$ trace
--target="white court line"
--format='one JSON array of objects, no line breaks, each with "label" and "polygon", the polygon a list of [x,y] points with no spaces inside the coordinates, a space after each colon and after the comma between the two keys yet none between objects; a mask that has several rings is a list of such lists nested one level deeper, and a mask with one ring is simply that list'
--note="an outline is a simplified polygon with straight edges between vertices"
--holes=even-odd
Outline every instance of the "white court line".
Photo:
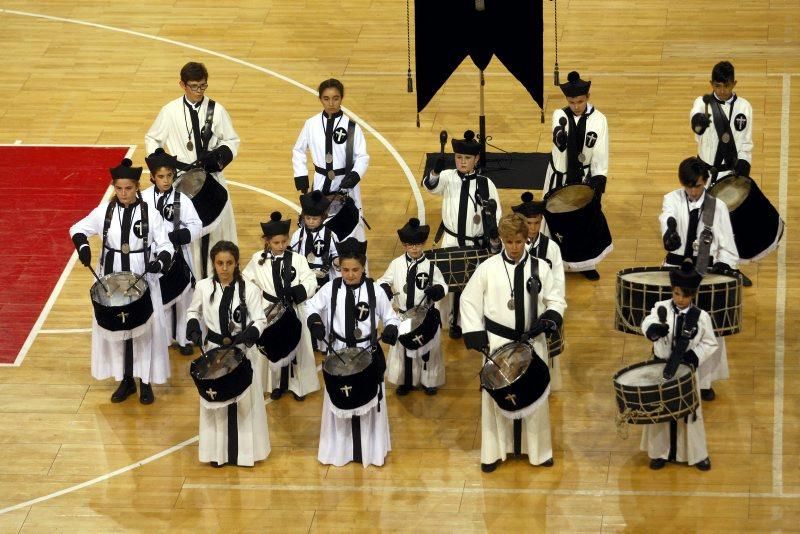
[{"label": "white court line", "polygon": [[[772,465],[773,481],[773,492],[777,495],[783,494],[783,430],[784,386],[785,330],[786,288],[786,250],[788,239],[788,228],[784,227],[784,234],[778,249],[776,291],[776,302],[774,379],[773,430]],[[782,81],[782,98],[778,203],[778,210],[782,219],[786,221],[788,194],[788,180],[789,160],[791,79],[789,75],[784,75]]]},{"label": "white court line", "polygon": [[[175,40],[127,29],[75,19],[52,16],[43,14],[4,9],[0,9],[0,13],[38,18],[46,20],[69,23],[131,35],[177,46],[196,51],[239,64],[277,78],[317,97],[318,94],[316,90],[277,72],[244,60],[225,54],[201,47]],[[417,207],[417,217],[423,225],[425,221],[425,211],[424,202],[414,176],[410,169],[402,157],[389,141],[380,134],[377,130],[346,106],[341,108],[380,142],[397,162],[404,174],[411,188]]]},{"label": "white court line", "polygon": [[68,328],[66,329],[40,329],[38,333],[39,335],[46,334],[48,335],[53,334],[68,334],[89,333],[93,332],[91,328]]},{"label": "white court line", "polygon": [[121,144],[122,145],[112,144],[104,144],[100,145],[96,144],[70,144],[48,143],[30,143],[32,144],[25,143],[21,140],[17,140],[13,143],[0,143],[0,147],[18,147],[21,145],[26,148],[31,147],[54,147],[58,148],[61,147],[92,148],[126,148],[135,147],[135,145]]},{"label": "white court line", "polygon": [[[77,260],[77,252],[73,251],[67,263],[50,295],[15,359],[13,363],[0,363],[0,367],[19,367],[22,363],[48,315],[60,293],[73,267]],[[125,157],[130,158],[136,149],[136,145],[121,145],[114,148],[128,147]],[[87,145],[98,148],[102,148],[108,145]],[[110,185],[104,194],[103,199],[107,196],[110,190]]]},{"label": "white court line", "polygon": [[247,184],[238,182],[237,181],[227,180],[227,183],[233,185],[259,193],[277,200],[285,204],[300,214],[301,207],[295,203],[281,196],[264,189]]},{"label": "white court line", "polygon": [[[663,73],[641,72],[607,72],[585,71],[586,78],[598,77],[627,78],[650,78],[655,80],[661,78],[688,79],[697,79],[708,80],[709,73]],[[407,70],[389,71],[358,71],[346,69],[344,75],[355,77],[369,77],[373,76],[388,77],[401,77],[405,80],[407,76]],[[800,73],[743,73],[736,75],[737,79],[777,77],[800,75]],[[476,78],[477,84],[478,72],[474,71],[457,71],[451,74],[450,78],[455,77],[463,77]],[[514,76],[506,70],[495,72],[484,72],[484,77],[510,78]],[[561,71],[560,80],[563,84],[566,80],[567,72]],[[545,72],[544,80],[553,80],[553,74]],[[412,70],[412,75],[416,77],[416,72]]]}]

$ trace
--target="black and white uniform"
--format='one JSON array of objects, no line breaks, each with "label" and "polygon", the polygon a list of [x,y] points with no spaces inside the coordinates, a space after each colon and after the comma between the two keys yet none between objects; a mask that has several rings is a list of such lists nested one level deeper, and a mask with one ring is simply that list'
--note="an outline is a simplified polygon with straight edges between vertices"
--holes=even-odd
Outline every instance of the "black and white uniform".
[{"label": "black and white uniform", "polygon": [[[267,416],[262,392],[261,377],[265,359],[255,347],[247,348],[241,345],[253,369],[253,380],[250,386],[239,396],[226,402],[210,402],[200,396],[199,439],[199,458],[201,462],[231,463],[242,466],[253,466],[255,462],[266,458],[271,451],[267,422]],[[229,337],[234,338],[251,322],[261,332],[265,328],[264,304],[261,293],[255,285],[245,282],[244,293],[244,303],[242,303],[240,283],[235,281],[225,288],[210,277],[197,282],[190,307],[187,313],[188,319],[197,319],[208,331],[205,341],[206,351],[218,346],[221,338]]]},{"label": "black and white uniform", "polygon": [[[736,149],[736,157],[751,163],[753,146],[752,133],[753,112],[751,104],[745,99],[735,94],[725,102],[717,100],[729,124],[732,136]],[[726,161],[723,154],[717,154],[719,145],[719,137],[714,120],[714,115],[709,105],[710,124],[700,136],[695,132],[695,137],[698,147],[698,155],[702,161],[718,170],[717,181],[733,172],[735,161]],[[690,112],[690,121],[697,113],[706,114],[706,107],[702,96],[696,98]],[[713,185],[712,181],[708,180],[707,186]],[[712,98],[716,99],[715,94]]]},{"label": "black and white uniform", "polygon": [[[693,465],[708,458],[708,454],[701,406],[699,404],[695,416],[689,415],[685,420],[646,425],[642,431],[641,450],[646,451],[651,459],[668,459]],[[682,314],[681,325],[692,306],[680,311],[673,304],[672,299],[656,302],[648,316],[644,318],[641,327],[644,333],[652,325],[660,322],[656,311],[662,305],[667,311],[666,321],[669,328],[668,335],[654,342],[653,351],[656,358],[667,361],[671,354],[675,330],[681,326],[677,325],[678,317]],[[692,350],[697,355],[700,365],[696,371],[699,384],[703,379],[702,375],[705,362],[716,352],[717,346],[710,315],[701,309],[697,325],[697,333],[689,342],[687,350]],[[696,391],[698,399],[701,394]]]},{"label": "black and white uniform", "polygon": [[[408,349],[399,342],[390,348],[387,363],[388,381],[398,385],[438,387],[445,383],[445,365],[441,345],[441,329],[438,329],[434,337],[428,342],[414,350]],[[424,255],[416,260],[410,258],[406,253],[391,262],[383,276],[377,280],[376,285],[388,284],[394,293],[393,304],[401,314],[429,300],[424,293],[425,288],[434,285],[442,286],[447,295],[448,287],[440,270],[429,260]],[[407,334],[410,329],[410,320],[400,322],[399,335]]]},{"label": "black and white uniform", "polygon": [[[391,446],[387,404],[385,396],[385,384],[381,382],[378,395],[358,411],[354,417],[343,417],[332,403],[326,390],[324,393],[318,459],[320,463],[342,466],[354,460],[353,419],[358,418],[360,441],[356,446],[360,446],[362,464],[382,466]],[[328,333],[333,335],[333,347],[337,350],[349,346],[343,339],[345,331],[358,328],[364,337],[357,340],[352,346],[367,347],[371,345],[371,314],[374,314],[375,324],[382,321],[384,329],[389,325],[399,326],[399,319],[385,293],[370,279],[364,279],[357,287],[349,287],[336,281],[324,285],[306,304],[306,314],[319,314]],[[370,309],[367,284],[373,284],[375,299],[375,309]],[[338,286],[336,309],[331,311],[331,297],[334,286]]]},{"label": "black and white uniform", "polygon": [[302,224],[292,235],[290,245],[292,251],[305,257],[309,266],[315,273],[325,271],[328,275],[317,278],[318,285],[320,285],[341,275],[331,264],[338,254],[336,246],[338,242],[336,235],[327,227],[322,225],[313,231]]},{"label": "black and white uniform", "polygon": [[[198,240],[202,232],[202,223],[190,199],[186,196],[172,189],[163,194],[156,186],[152,186],[141,193],[148,205],[154,205],[160,215],[164,228],[167,233],[174,230],[174,223],[173,212],[176,197],[179,197],[180,211],[180,228],[185,228],[189,230],[192,241]],[[188,285],[181,295],[172,303],[165,306],[165,317],[168,333],[173,331],[171,325],[176,324],[174,336],[176,341],[183,347],[188,343],[185,327],[187,321],[186,314],[189,305],[192,299],[193,283]],[[196,279],[197,275],[189,245],[182,245],[174,251],[173,262],[176,255],[181,254]]]},{"label": "black and white uniform", "polygon": [[[147,154],[152,154],[157,148],[161,147],[184,163],[194,163],[201,155],[225,144],[236,158],[240,141],[239,137],[233,127],[230,115],[220,103],[215,101],[211,130],[212,134],[205,151],[201,150],[200,133],[206,120],[209,98],[205,96],[199,105],[189,103],[183,95],[163,106],[154,122],[145,136],[145,145]],[[217,224],[204,228],[209,248],[222,239],[238,243],[236,225],[230,195]],[[208,276],[214,273],[210,257],[202,258],[202,240],[193,241],[191,247],[198,273],[202,277],[204,262]],[[227,189],[227,183],[223,172],[216,172],[211,175]],[[187,146],[190,136],[193,147],[190,151]]]},{"label": "black and white uniform", "polygon": [[[317,291],[317,281],[306,260],[300,255],[287,251],[279,257],[269,253],[256,252],[242,273],[243,277],[254,282],[262,292],[266,306],[284,299],[289,287],[284,287],[283,280],[289,279],[291,286],[302,285],[309,299]],[[282,374],[286,375],[284,380],[289,390],[301,397],[321,389],[311,342],[311,337],[306,323],[305,306],[301,303],[291,304],[302,326],[301,339],[295,350],[280,362],[276,363],[268,361],[264,368],[263,380],[264,392],[270,392],[281,385]],[[288,258],[289,273],[285,273]],[[258,265],[263,256],[264,264]]]},{"label": "black and white uniform", "polygon": [[[119,381],[124,378],[126,345],[132,344],[132,375],[149,384],[161,384],[166,382],[170,375],[168,352],[169,342],[159,283],[160,274],[147,273],[144,278],[148,285],[152,301],[153,313],[149,321],[134,330],[111,332],[100,327],[94,316],[92,322],[92,375],[95,379],[102,380],[112,377]],[[138,275],[145,272],[146,263],[154,259],[161,252],[171,252],[172,246],[168,239],[160,216],[154,206],[141,200],[126,208],[112,199],[114,206],[106,240],[96,272],[101,276],[126,270]],[[70,227],[70,236],[80,233],[87,236],[102,235],[109,203],[103,202],[86,217]],[[143,248],[145,235],[143,231],[142,209],[147,209],[147,252]],[[130,253],[121,252],[126,247]]]},{"label": "black and white uniform", "polygon": [[[525,282],[531,279],[531,260],[527,251],[518,262],[511,262],[503,251],[480,264],[462,293],[461,322],[464,333],[488,330],[489,350],[493,351],[512,340],[493,332],[489,320],[520,333],[531,330],[537,319],[530,316],[531,296],[528,286],[535,290],[534,286]],[[484,389],[481,394],[481,464],[491,464],[498,460],[505,460],[507,455],[514,452],[514,431],[515,421],[521,421],[520,446],[521,453],[527,454],[531,464],[538,465],[553,457],[549,416],[548,389],[540,399],[530,406],[515,413],[513,418],[501,410]],[[544,260],[533,258],[537,261],[541,289],[535,297],[539,314],[547,310],[553,310],[562,316],[567,305],[558,289],[550,268]],[[541,334],[533,340],[534,351],[543,361],[547,361],[547,349],[545,335]],[[508,308],[509,299],[515,299],[514,311]]]},{"label": "black and white uniform", "polygon": [[[560,249],[557,243],[540,232],[533,241],[528,243],[527,248],[527,252],[535,257],[544,260],[550,268],[555,284],[556,289],[560,292],[561,298],[565,301],[565,280],[564,267]],[[550,386],[552,391],[558,391],[562,389],[561,361],[561,357],[547,358],[550,371]]]},{"label": "black and white uniform", "polygon": [[[324,111],[307,119],[293,147],[292,164],[295,177],[308,176],[307,151],[311,151],[311,156],[314,174],[311,190],[320,190],[324,195],[334,194],[339,191],[341,182],[346,174],[346,150],[349,133],[352,129],[353,139],[352,171],[357,172],[363,182],[368,167],[370,158],[367,152],[365,139],[361,127],[341,111],[329,118]],[[348,191],[363,217],[360,183]],[[366,240],[362,219],[350,235],[362,242]],[[336,176],[332,180],[327,179],[327,173],[332,170]],[[332,161],[327,162],[326,154],[332,154]]]},{"label": "black and white uniform", "polygon": [[[568,107],[555,110],[552,116],[552,127],[553,131],[560,127],[560,118],[567,118],[566,130],[568,135],[567,147],[562,150],[553,143],[551,154],[543,188],[544,193],[565,185],[575,183],[587,183],[590,176],[608,176],[609,154],[609,143],[606,117],[589,103],[584,114],[577,118]],[[583,163],[577,159],[579,154],[583,154]]]}]

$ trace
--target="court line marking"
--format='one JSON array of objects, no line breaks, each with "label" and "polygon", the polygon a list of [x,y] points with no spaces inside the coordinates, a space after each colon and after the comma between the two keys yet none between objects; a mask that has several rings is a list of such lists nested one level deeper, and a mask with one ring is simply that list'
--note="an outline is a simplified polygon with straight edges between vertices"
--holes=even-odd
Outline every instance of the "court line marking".
[{"label": "court line marking", "polygon": [[295,203],[282,196],[262,188],[243,183],[237,181],[227,180],[227,183],[232,185],[265,195],[281,202],[297,212],[297,213],[301,213],[301,207]]},{"label": "court line marking", "polygon": [[[223,59],[258,71],[290,84],[318,98],[318,91],[280,73],[241,59],[219,52],[187,43],[155,35],[148,34],[128,29],[81,20],[59,17],[36,13],[5,9],[0,9],[0,13],[36,18],[79,25],[126,34],[156,41],[192,50]],[[343,110],[364,129],[374,136],[394,158],[403,172],[411,188],[417,207],[417,217],[423,225],[425,221],[425,208],[423,199],[415,177],[402,157],[390,142],[372,126],[346,106],[341,106]]]},{"label": "court line marking", "polygon": [[[622,78],[626,77],[649,78],[655,79],[664,78],[684,79],[686,78],[707,80],[709,75],[698,73],[689,74],[679,73],[623,72],[609,72],[585,71],[587,78],[596,77],[615,77]],[[390,77],[394,76],[401,77],[405,80],[407,76],[407,71],[351,71],[345,70],[345,76],[375,76]],[[798,76],[800,73],[737,73],[737,79],[792,76]],[[484,72],[484,77],[510,78],[514,76],[509,72],[504,70],[497,72]],[[477,86],[478,70],[470,72],[466,71],[456,71],[449,77],[475,77]],[[565,83],[567,74],[563,70],[560,76],[560,82]],[[545,72],[544,80],[553,80],[553,74]],[[416,77],[416,71],[412,69],[412,75]]]},{"label": "court line marking", "polygon": [[38,333],[41,334],[51,335],[52,334],[68,334],[89,333],[93,332],[91,328],[66,328],[62,329],[40,329]]}]

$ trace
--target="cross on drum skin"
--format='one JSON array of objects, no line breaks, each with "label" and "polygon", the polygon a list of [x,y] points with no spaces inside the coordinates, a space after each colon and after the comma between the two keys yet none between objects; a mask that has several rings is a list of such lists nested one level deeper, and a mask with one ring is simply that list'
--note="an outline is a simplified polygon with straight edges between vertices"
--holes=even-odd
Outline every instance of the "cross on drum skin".
[{"label": "cross on drum skin", "polygon": [[510,401],[515,407],[516,405],[516,395],[514,394],[508,394],[505,398],[505,399]]},{"label": "cross on drum skin", "polygon": [[210,388],[204,392],[209,396],[213,401],[218,393],[214,390]]},{"label": "cross on drum skin", "polygon": [[119,317],[121,321],[122,324],[125,324],[127,317],[131,314],[128,312],[121,311],[121,312],[117,314],[117,317]]},{"label": "cross on drum skin", "polygon": [[348,385],[346,385],[340,388],[340,389],[345,395],[345,396],[349,398],[349,393],[352,389],[352,387]]}]

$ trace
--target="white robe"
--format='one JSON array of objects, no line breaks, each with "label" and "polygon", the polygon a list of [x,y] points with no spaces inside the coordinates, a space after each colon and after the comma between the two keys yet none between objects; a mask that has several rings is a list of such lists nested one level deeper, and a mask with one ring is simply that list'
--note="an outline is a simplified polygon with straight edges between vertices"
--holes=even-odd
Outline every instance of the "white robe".
[{"label": "white robe", "polygon": [[[190,151],[186,146],[189,139],[186,126],[193,134],[190,113],[184,103],[185,96],[181,96],[163,106],[158,115],[145,136],[145,146],[148,154],[152,154],[156,148],[161,147],[184,163],[194,163],[198,158],[196,145]],[[235,158],[238,152],[240,139],[233,127],[230,116],[224,107],[216,100],[212,125],[212,135],[208,143],[208,152],[222,145],[228,146]],[[235,219],[230,196],[216,224],[205,228],[203,233],[209,235],[209,250],[217,241],[224,240],[238,243]],[[201,240],[192,241],[191,247],[195,265],[202,274],[202,262],[206,263],[208,276],[214,274],[210,258],[202,258],[201,249]],[[205,121],[209,98],[204,96],[198,111],[198,118],[201,129]],[[227,181],[222,171],[211,174],[227,190]],[[191,139],[194,145],[194,135]]]},{"label": "white robe", "polygon": [[[682,420],[677,423],[676,461],[693,465],[707,458],[708,454],[701,406],[697,406],[696,417],[689,416],[689,422]],[[696,371],[698,383],[702,382],[704,366],[716,351],[717,347],[710,315],[702,309],[697,323],[698,332],[690,341],[687,350],[695,351],[700,365]],[[643,321],[641,327],[644,333],[652,325],[659,322],[657,311],[661,305],[667,310],[666,323],[669,327],[669,334],[653,343],[653,352],[656,357],[666,360],[670,357],[676,317],[671,298],[656,303],[650,313]],[[645,425],[642,433],[641,450],[646,451],[651,459],[659,458],[668,459],[670,448],[670,422]],[[687,308],[679,313],[686,313],[691,308]],[[699,390],[695,392],[699,399]]]},{"label": "white robe", "polygon": [[[510,297],[509,274],[512,284],[515,265],[507,263],[504,252],[488,259],[479,266],[469,281],[461,296],[461,322],[464,333],[486,330],[485,321],[487,317],[500,324],[513,328],[515,323],[515,310],[508,310],[507,303]],[[508,454],[514,452],[513,419],[505,415],[486,391],[482,389],[481,432],[481,463],[490,464],[498,460],[505,460]],[[531,464],[538,465],[553,457],[551,438],[547,390],[534,409],[522,418],[521,453],[527,454]],[[537,309],[540,315],[546,310],[554,310],[562,316],[567,305],[557,287],[553,274],[545,261],[536,258],[542,287],[537,296]],[[547,363],[547,353],[545,335],[541,334],[533,340],[534,352]],[[489,348],[490,352],[511,341],[488,331]],[[524,291],[526,329],[530,329],[536,321],[530,317],[530,292]],[[526,252],[520,260],[525,262],[523,280],[528,280],[531,273],[529,256]]]},{"label": "white robe", "polygon": [[[309,331],[306,322],[305,308],[302,303],[292,306],[302,326],[300,342],[294,352],[276,364],[267,360],[263,368],[262,384],[266,393],[280,386],[281,367],[290,366],[288,389],[299,396],[304,396],[320,389],[320,385]],[[263,252],[256,252],[242,272],[243,278],[254,282],[259,289],[272,297],[277,297],[271,264],[273,254],[268,254],[263,265],[259,265]],[[291,266],[296,272],[291,278],[291,286],[302,285],[305,289],[308,298],[312,298],[317,289],[317,281],[305,258],[299,254],[291,253]],[[265,298],[265,306],[269,307],[272,303]]]},{"label": "white robe", "polygon": [[[200,237],[202,230],[202,223],[190,199],[181,193],[171,190],[163,208],[170,218],[166,219],[163,214],[159,211],[166,233],[174,230],[174,222],[170,220],[176,193],[180,197],[180,228],[187,228],[190,232],[192,242]],[[193,293],[193,285],[189,284],[178,298],[171,304],[165,304],[164,310],[168,339],[172,338],[172,324],[175,319],[175,339],[181,347],[188,343],[185,330],[186,318],[186,312],[191,302]],[[142,192],[143,197],[148,204],[157,207],[157,201],[164,195],[154,185]],[[182,254],[195,278],[197,278],[197,273],[194,267],[189,245],[181,245]],[[172,314],[177,314],[174,320]]]},{"label": "white robe", "polygon": [[[387,378],[389,382],[399,385],[404,384],[406,357],[411,360],[412,386],[439,387],[445,383],[445,365],[441,345],[441,328],[439,328],[433,339],[418,349],[414,350],[407,349],[399,342],[390,348],[387,360]],[[441,285],[447,295],[448,287],[440,270],[434,264],[433,273],[433,281],[427,280],[431,262],[423,256],[418,260],[413,260],[404,254],[391,262],[383,276],[376,281],[376,285],[388,284],[394,293],[393,306],[400,311],[406,311],[407,296],[406,287],[407,272],[417,263],[417,275],[424,273],[425,282],[418,278],[414,295],[414,306],[418,306],[427,300],[423,290],[429,285]],[[407,334],[410,329],[410,320],[400,322],[399,335]],[[424,362],[421,357],[428,354],[428,361]]]},{"label": "white robe", "polygon": [[[751,104],[744,98],[735,95],[725,103],[721,105],[722,111],[729,120],[734,143],[737,149],[737,158],[752,162],[752,150],[753,146],[752,133],[753,112]],[[713,115],[710,105],[708,111],[711,123],[701,136],[695,133],[695,139],[698,146],[698,157],[709,165],[713,166],[719,142],[719,138],[714,123]],[[702,96],[695,99],[689,115],[690,120],[697,113],[705,114],[706,107]],[[718,172],[717,181],[722,178],[732,173],[732,169]],[[709,179],[707,186],[713,185]]]},{"label": "white robe", "polygon": [[[292,251],[305,256],[308,261],[309,266],[312,270],[326,268],[328,272],[327,276],[323,277],[323,281],[332,280],[340,276],[340,272],[332,266],[333,260],[339,255],[336,246],[339,241],[335,234],[326,227],[321,224],[317,229],[310,231],[303,225],[292,234],[290,242],[290,247]],[[318,241],[322,241],[324,247],[325,237],[325,233],[330,233],[329,250],[325,251],[321,246],[317,249],[313,245]],[[308,258],[306,251],[310,249],[314,256],[311,260]],[[316,255],[317,250],[318,250],[324,255],[321,257]],[[310,240],[312,243],[307,250],[307,244]]]},{"label": "white robe", "polygon": [[[95,379],[102,380],[112,377],[119,381],[124,377],[124,339],[133,339],[133,377],[139,377],[145,383],[161,384],[166,382],[170,375],[167,331],[159,284],[159,274],[148,273],[143,277],[149,287],[153,309],[153,314],[147,323],[134,331],[118,332],[112,334],[98,325],[96,318],[92,318],[92,375]],[[153,261],[160,252],[172,250],[160,217],[155,207],[146,202],[148,213],[148,239],[149,259]],[[108,202],[104,201],[84,218],[74,224],[70,229],[70,236],[81,233],[88,237],[96,235],[102,236]],[[108,232],[106,246],[120,251],[123,210],[119,204],[114,210],[113,216]],[[130,250],[142,250],[144,240],[136,236],[136,228],[141,219],[142,204],[138,203],[133,210],[131,217],[131,229],[128,239]],[[130,253],[130,271],[138,275],[145,271],[145,258],[143,253]],[[100,266],[99,257],[97,272],[101,277],[106,273],[122,271],[122,253],[115,253],[113,266]],[[105,250],[101,250],[101,255],[105,256]]]},{"label": "white robe", "polygon": [[[266,410],[262,393],[261,376],[265,358],[254,348],[242,347],[253,368],[253,382],[235,401],[237,405],[237,428],[238,458],[228,459],[228,405],[233,402],[210,402],[200,397],[199,418],[199,458],[201,462],[232,463],[242,466],[253,466],[255,462],[267,458],[271,449],[268,430]],[[197,282],[192,302],[187,314],[188,319],[196,319],[208,329],[220,334],[219,311],[223,288],[210,277]],[[260,291],[252,284],[245,282],[245,303],[247,310],[247,320],[262,332],[266,324],[263,301]],[[233,309],[240,307],[238,283],[234,283]],[[232,335],[240,333],[244,325],[236,321]],[[204,345],[208,351],[218,345],[209,342]],[[215,285],[214,302],[210,298]]]},{"label": "white robe", "polygon": [[[353,461],[352,432],[352,419],[337,416],[326,389],[324,393],[318,459],[320,463],[341,466]],[[388,453],[391,449],[391,444],[385,390],[385,384],[381,382],[380,387],[384,397],[366,413],[360,416],[362,462],[363,466],[373,465],[382,466]],[[327,332],[331,331],[331,297],[333,282],[321,287],[313,298],[306,301],[306,310],[307,316],[316,313],[320,315]],[[382,289],[375,284],[376,311],[374,309],[376,325],[380,322],[385,326],[399,324],[399,319]],[[344,333],[345,325],[345,312],[346,288],[343,283],[337,298],[337,304],[332,323],[334,331],[340,334]],[[367,292],[364,281],[355,291],[355,303],[368,302]],[[369,316],[362,321],[356,320],[356,325],[366,337],[371,333]],[[337,350],[347,346],[343,341],[334,338],[333,345]],[[358,343],[360,347],[369,346],[369,340]]]},{"label": "white robe", "polygon": [[[609,141],[607,121],[605,115],[588,103],[586,111],[587,116],[584,141],[582,150],[585,160],[582,164],[584,169],[584,179],[588,173],[592,176],[608,176],[609,154]],[[553,177],[554,173],[567,173],[567,149],[561,150],[553,143],[551,150],[551,161],[547,168],[543,189],[545,193],[557,187],[556,181]],[[553,132],[561,127],[559,122],[561,118],[569,118],[563,109],[557,109],[553,112],[551,124]],[[571,124],[568,119],[565,128],[568,134]],[[579,118],[574,116],[576,124]]]}]

